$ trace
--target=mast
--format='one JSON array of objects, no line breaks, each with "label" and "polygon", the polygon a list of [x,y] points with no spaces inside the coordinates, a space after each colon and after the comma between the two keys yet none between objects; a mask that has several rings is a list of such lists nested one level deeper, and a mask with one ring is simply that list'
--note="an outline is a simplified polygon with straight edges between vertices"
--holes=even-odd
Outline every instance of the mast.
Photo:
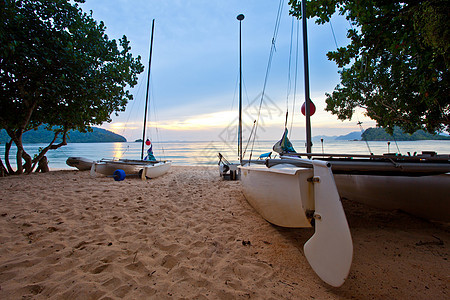
[{"label": "mast", "polygon": [[310,100],[309,77],[308,55],[307,34],[307,27],[306,6],[306,2],[307,1],[303,0],[301,9],[302,13],[303,42],[304,62],[304,66],[305,88],[305,105],[306,127],[306,153],[311,153],[311,148],[312,144],[311,139],[311,133],[310,110]]},{"label": "mast", "polygon": [[145,136],[146,128],[147,116],[149,97],[149,89],[150,77],[151,61],[152,55],[153,37],[154,29],[155,19],[153,19],[152,24],[151,40],[150,47],[149,59],[148,72],[147,85],[146,94],[146,98],[144,114],[144,123],[143,130],[142,145],[141,156],[141,160],[143,159],[144,151]]},{"label": "mast", "polygon": [[242,57],[241,36],[241,25],[243,18],[244,20],[244,14],[240,14],[236,17],[239,21],[239,118],[238,139],[238,150],[239,162],[242,163],[243,156],[242,145]]}]

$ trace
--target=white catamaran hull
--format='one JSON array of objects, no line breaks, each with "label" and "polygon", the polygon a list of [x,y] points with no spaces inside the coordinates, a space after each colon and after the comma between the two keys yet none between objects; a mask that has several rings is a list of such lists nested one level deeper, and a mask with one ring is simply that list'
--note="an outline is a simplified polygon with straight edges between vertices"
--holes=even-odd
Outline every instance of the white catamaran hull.
[{"label": "white catamaran hull", "polygon": [[140,172],[145,170],[145,176],[148,178],[155,178],[163,175],[168,172],[171,166],[171,161],[157,162],[153,163],[148,161],[128,160],[101,160],[103,161],[94,162],[91,169],[91,175],[95,177],[95,173],[98,173],[109,176],[113,175],[116,170],[120,169],[124,171],[126,175],[133,175],[140,174]]},{"label": "white catamaran hull", "polygon": [[366,204],[370,206],[388,210],[401,210],[416,216],[431,220],[450,222],[450,173],[445,174],[413,177],[407,176],[388,176],[335,174],[334,176],[339,193],[342,198]]},{"label": "white catamaran hull", "polygon": [[155,178],[161,176],[165,174],[170,170],[172,162],[171,161],[167,161],[165,162],[161,162],[154,164],[155,165],[145,167],[146,177],[149,178]]},{"label": "white catamaran hull", "polygon": [[333,176],[329,167],[325,162],[302,160],[311,167],[297,167],[285,164],[277,165],[269,168],[264,165],[255,164],[240,166],[242,189],[247,200],[262,217],[272,224],[285,227],[311,227],[311,220],[313,216],[315,223],[315,234],[304,244],[304,253],[309,263],[318,276],[327,283],[333,286],[338,287],[342,285],[349,273],[353,254],[353,246],[350,231],[334,180]]},{"label": "white catamaran hull", "polygon": [[313,177],[313,170],[309,168],[294,167],[290,165],[285,165],[281,164],[268,169],[265,165],[252,164],[240,167],[243,192],[247,200],[251,205],[264,219],[273,224],[284,227],[298,228],[305,227],[311,227],[310,221],[306,215],[306,211],[314,209],[313,196],[313,185],[307,179]]}]

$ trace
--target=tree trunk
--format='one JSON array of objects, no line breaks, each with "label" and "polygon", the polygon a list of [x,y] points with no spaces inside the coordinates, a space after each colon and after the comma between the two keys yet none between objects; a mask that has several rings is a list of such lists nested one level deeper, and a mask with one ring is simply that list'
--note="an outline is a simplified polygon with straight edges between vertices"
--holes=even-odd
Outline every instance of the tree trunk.
[{"label": "tree trunk", "polygon": [[46,156],[44,156],[39,160],[38,165],[38,169],[37,167],[36,172],[43,172],[41,173],[49,172],[48,161]]},{"label": "tree trunk", "polygon": [[23,169],[22,160],[23,149],[19,147],[17,147],[16,160],[17,168],[16,172],[17,174],[21,174],[23,173]]},{"label": "tree trunk", "polygon": [[[17,162],[17,172],[18,174],[29,173],[31,172],[32,164],[32,159],[30,155],[24,150],[22,142],[22,134],[20,134],[19,138],[13,138],[15,145],[16,143],[17,149],[17,156],[16,154]],[[26,161],[23,165],[22,163],[22,159]]]},{"label": "tree trunk", "polygon": [[1,158],[0,159],[0,177],[5,177],[8,173],[7,169],[5,167]]},{"label": "tree trunk", "polygon": [[[24,86],[19,87],[27,108],[24,112],[24,117],[21,125],[20,123],[16,128],[5,128],[8,134],[17,146],[17,152],[16,156],[17,168],[16,174],[21,174],[25,172],[31,172],[32,168],[32,159],[30,155],[24,150],[22,140],[23,134],[27,125],[30,121],[31,116],[37,105],[36,97],[26,97],[27,93],[23,87]],[[25,160],[25,164],[22,164],[22,159]],[[32,100],[30,104],[30,99]]]},{"label": "tree trunk", "polygon": [[15,173],[10,164],[9,157],[10,149],[12,145],[13,141],[14,140],[11,140],[5,144],[5,163],[9,174],[14,175],[12,174],[16,174]]},{"label": "tree trunk", "polygon": [[28,174],[32,172],[32,160],[31,156],[28,153],[27,154],[23,148],[22,153],[22,158],[25,160],[25,164],[23,166],[24,172],[26,172]]},{"label": "tree trunk", "polygon": [[[54,150],[59,148],[65,145],[67,145],[67,129],[63,129],[65,130],[56,131],[53,139],[48,146],[42,149],[38,154],[32,161],[33,164],[30,171],[28,173],[32,172],[32,171],[35,167],[37,163],[41,164],[41,160],[50,149]],[[53,144],[56,140],[60,132],[63,132],[62,142],[60,144],[54,145]],[[38,171],[37,169],[36,172]]]}]

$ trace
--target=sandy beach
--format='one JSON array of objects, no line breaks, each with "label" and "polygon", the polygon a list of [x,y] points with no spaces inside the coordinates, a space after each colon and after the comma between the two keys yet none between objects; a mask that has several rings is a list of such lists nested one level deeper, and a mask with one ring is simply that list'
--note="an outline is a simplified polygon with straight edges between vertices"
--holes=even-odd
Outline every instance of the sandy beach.
[{"label": "sandy beach", "polygon": [[222,181],[215,167],[186,167],[174,166],[166,176],[145,181],[132,177],[118,183],[107,177],[91,178],[88,171],[53,171],[48,173],[0,178],[0,299],[270,299],[449,299],[450,273],[450,232],[448,224],[438,224],[422,220],[397,211],[385,212],[347,201],[343,202],[350,227],[354,245],[354,257],[349,277],[341,288],[333,288],[322,282],[309,266],[303,254],[303,245],[313,233],[313,229],[291,229],[275,227],[262,219],[245,200],[239,182]]}]

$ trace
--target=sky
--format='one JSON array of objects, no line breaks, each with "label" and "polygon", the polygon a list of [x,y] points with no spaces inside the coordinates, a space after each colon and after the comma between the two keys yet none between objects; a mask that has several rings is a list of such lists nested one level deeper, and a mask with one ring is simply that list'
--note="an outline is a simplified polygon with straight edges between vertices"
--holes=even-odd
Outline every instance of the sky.
[{"label": "sky", "polygon": [[[298,26],[289,15],[289,7],[286,0],[282,4],[282,12],[272,60],[265,90],[264,102],[260,104],[280,0],[242,0],[220,1],[194,0],[190,1],[172,0],[87,0],[79,6],[86,12],[92,11],[94,19],[105,23],[106,33],[110,39],[118,39],[126,34],[134,56],[141,55],[145,70],[139,76],[138,84],[130,91],[134,96],[134,100],[129,102],[125,111],[112,116],[112,122],[103,124],[102,128],[110,130],[126,137],[129,142],[142,137],[146,85],[152,20],[155,19],[155,25],[150,82],[150,112],[146,138],[159,141],[169,140],[204,141],[213,141],[235,139],[237,128],[239,89],[239,22],[235,17],[242,13],[246,16],[242,23],[242,60],[244,141],[248,138],[253,123],[260,111],[257,133],[258,140],[278,140],[284,131],[285,113],[290,112],[288,125],[291,140],[305,139],[305,119],[299,110],[304,101],[304,85],[301,22],[297,63],[295,54],[290,55],[291,43],[296,47],[297,41],[295,31],[291,40],[291,29]],[[350,121],[343,122],[325,110],[325,92],[331,93],[339,82],[338,69],[334,62],[328,61],[326,53],[347,44],[346,33],[350,25],[344,17],[336,15],[332,19],[332,24],[319,25],[308,19],[308,42],[311,98],[316,106],[316,113],[311,117],[312,135],[341,135],[360,130],[356,123],[361,120],[365,128],[376,126],[374,122],[364,116],[362,110]],[[297,81],[295,81],[295,65],[297,65]]]}]

